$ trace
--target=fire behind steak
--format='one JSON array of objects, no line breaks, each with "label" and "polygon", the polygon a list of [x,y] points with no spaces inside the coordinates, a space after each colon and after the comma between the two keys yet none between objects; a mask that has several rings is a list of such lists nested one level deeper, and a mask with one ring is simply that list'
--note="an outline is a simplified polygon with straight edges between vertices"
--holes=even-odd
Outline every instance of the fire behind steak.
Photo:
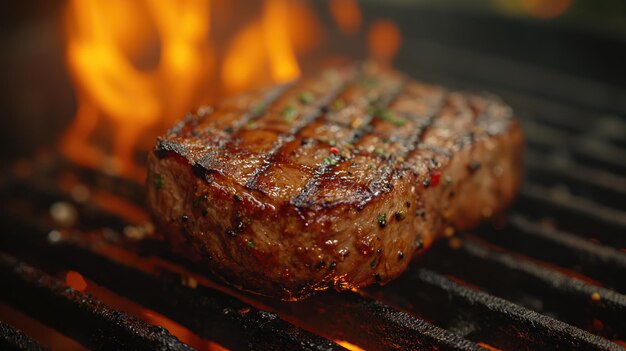
[{"label": "fire behind steak", "polygon": [[411,80],[401,74],[367,63],[328,70],[294,83],[242,95],[227,100],[215,109],[206,107],[188,115],[158,141],[155,151],[149,157],[148,194],[149,206],[160,229],[174,249],[202,262],[226,281],[246,290],[287,299],[296,299],[326,288],[346,289],[387,282],[397,276],[407,267],[413,256],[439,236],[457,229],[468,229],[501,210],[511,202],[520,184],[522,132],[509,107],[495,99],[458,93]]}]

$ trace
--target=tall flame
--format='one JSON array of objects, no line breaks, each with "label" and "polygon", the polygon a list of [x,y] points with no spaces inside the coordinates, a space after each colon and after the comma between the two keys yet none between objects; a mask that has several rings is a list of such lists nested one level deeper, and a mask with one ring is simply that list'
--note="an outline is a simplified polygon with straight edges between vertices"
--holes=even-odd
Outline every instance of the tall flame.
[{"label": "tall flame", "polygon": [[[143,0],[132,2],[121,0],[100,1],[96,0],[69,0],[66,25],[67,35],[67,62],[77,89],[77,115],[60,142],[62,152],[70,159],[81,164],[141,179],[144,171],[133,159],[138,143],[150,144],[155,135],[208,95],[203,89],[211,79],[216,59],[210,38],[211,2],[204,0]],[[271,73],[270,82],[280,82],[298,77],[300,70],[290,41],[288,23],[289,10],[286,0],[269,0],[264,3],[262,15],[255,26],[245,31],[236,39],[222,69],[227,90],[233,92],[253,86],[267,69],[263,62],[267,63]],[[109,148],[104,147],[98,140],[104,131]],[[216,93],[222,90],[219,80],[211,89]],[[258,60],[256,56],[266,57]]]},{"label": "tall flame", "polygon": [[[223,95],[235,93],[252,87],[291,80],[299,76],[301,71],[297,55],[309,55],[319,42],[325,30],[308,0],[279,0],[219,2],[208,0],[69,0],[66,15],[67,63],[76,88],[77,110],[75,119],[60,140],[60,151],[69,159],[79,164],[143,181],[145,171],[136,158],[138,150],[146,152],[157,135],[192,108],[202,103],[213,102]],[[384,64],[390,61],[400,45],[399,29],[392,22],[383,20],[372,23],[368,31],[368,40],[371,56]],[[353,0],[334,0],[329,3],[331,14],[338,28],[348,34],[358,31],[363,26],[359,3]]]}]

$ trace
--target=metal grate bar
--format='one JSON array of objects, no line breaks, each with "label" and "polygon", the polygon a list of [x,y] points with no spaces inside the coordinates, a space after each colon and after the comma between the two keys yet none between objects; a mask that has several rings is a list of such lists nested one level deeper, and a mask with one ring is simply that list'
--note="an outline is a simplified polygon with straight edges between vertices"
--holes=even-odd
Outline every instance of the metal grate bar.
[{"label": "metal grate bar", "polygon": [[98,253],[91,243],[68,242],[46,243],[47,232],[41,231],[33,220],[29,225],[14,219],[12,227],[24,229],[4,240],[11,240],[13,249],[26,254],[38,253],[37,259],[40,265],[48,268],[57,266],[78,271],[97,283],[144,306],[163,314],[188,328],[200,336],[217,342],[232,349],[250,349],[252,345],[266,349],[295,350],[342,350],[341,346],[292,325],[278,318],[276,314],[260,310],[218,291],[193,284],[181,284],[187,278],[160,268],[161,274],[156,276],[113,260],[105,255]]},{"label": "metal grate bar", "polygon": [[498,230],[485,226],[475,231],[477,235],[493,243],[541,260],[559,265],[581,273],[601,282],[605,286],[624,292],[626,291],[626,282],[622,277],[626,276],[626,253],[622,252],[611,247],[593,243],[588,240],[530,220],[520,213],[513,213],[508,218],[508,226],[502,230]]},{"label": "metal grate bar", "polygon": [[[626,335],[626,330],[618,327],[626,312],[626,296],[605,288],[589,284],[582,280],[571,277],[556,270],[548,269],[542,265],[483,244],[470,236],[465,235],[460,239],[454,239],[455,245],[451,249],[439,251],[439,255],[435,258],[427,253],[424,259],[429,268],[455,276],[498,296],[528,307],[540,313],[556,316],[558,319],[612,339],[623,339]],[[441,259],[442,254],[447,258]]]},{"label": "metal grate bar", "polygon": [[542,315],[508,301],[458,283],[444,276],[426,269],[416,269],[408,272],[390,284],[394,286],[391,293],[386,289],[388,297],[426,317],[433,320],[436,324],[455,331],[471,339],[484,341],[498,348],[520,350],[553,350],[557,349],[576,350],[622,350],[620,346],[602,338],[547,316]]},{"label": "metal grate bar", "polygon": [[[414,316],[397,310],[378,301],[347,292],[339,294],[331,292],[327,292],[322,294],[310,297],[304,301],[296,302],[282,302],[271,299],[257,298],[288,320],[295,320],[320,334],[325,335],[335,340],[348,340],[366,349],[387,350],[485,350],[481,346]],[[200,266],[179,256],[166,254],[165,258],[184,266],[190,271],[201,275],[211,277],[211,273]]]},{"label": "metal grate bar", "polygon": [[22,332],[5,323],[0,320],[0,349],[8,351],[43,351],[50,350]]},{"label": "metal grate bar", "polygon": [[604,204],[610,207],[619,208],[626,202],[626,179],[617,175],[600,170],[588,168],[588,167],[577,165],[556,154],[551,155],[547,157],[541,156],[535,152],[527,151],[526,166],[529,170],[527,177],[528,181],[544,186],[566,186],[568,191],[577,196],[581,196],[592,199],[600,204]]},{"label": "metal grate bar", "polygon": [[94,350],[126,349],[161,350],[193,350],[189,346],[182,343],[161,327],[153,326],[124,313],[110,309],[104,304],[88,295],[83,294],[67,286],[50,276],[28,265],[5,253],[0,253],[0,279],[11,289],[0,289],[0,296],[35,318],[40,320]]},{"label": "metal grate bar", "polygon": [[530,216],[537,218],[553,217],[560,229],[592,239],[596,239],[602,243],[618,248],[626,248],[626,237],[622,234],[626,233],[626,212],[602,206],[586,199],[561,192],[556,189],[550,189],[537,185],[527,183],[522,189],[517,209]]},{"label": "metal grate bar", "polygon": [[568,135],[564,132],[558,129],[551,128],[533,121],[526,120],[524,126],[529,146],[545,150],[546,149],[566,150],[572,154],[573,158],[581,163],[596,168],[600,168],[618,174],[624,174],[626,171],[626,151],[619,147],[614,146],[601,140],[595,140],[583,135],[574,136]]}]

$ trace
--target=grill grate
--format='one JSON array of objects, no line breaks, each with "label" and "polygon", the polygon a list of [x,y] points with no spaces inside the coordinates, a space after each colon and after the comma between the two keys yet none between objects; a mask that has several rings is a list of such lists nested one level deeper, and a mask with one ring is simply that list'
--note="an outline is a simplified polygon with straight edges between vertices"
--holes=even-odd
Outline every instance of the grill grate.
[{"label": "grill grate", "polygon": [[[619,117],[599,115],[594,109],[574,108],[563,103],[499,90],[521,116],[528,140],[528,178],[516,204],[504,221],[441,241],[419,258],[409,271],[385,287],[368,288],[358,293],[325,293],[302,302],[283,303],[241,293],[219,284],[209,273],[180,257],[174,256],[151,239],[130,239],[128,234],[140,230],[136,222],[146,216],[141,209],[143,198],[141,186],[49,157],[31,162],[29,168],[5,175],[0,184],[2,203],[0,246],[0,278],[9,289],[0,289],[0,299],[92,349],[161,349],[219,348],[206,339],[231,349],[338,350],[353,344],[368,349],[486,350],[495,348],[510,350],[623,350],[625,344],[626,281],[626,213],[623,208],[626,198],[626,122]],[[37,350],[45,347],[5,323],[0,323],[0,347]],[[144,314],[125,312],[124,299],[160,314],[181,325],[187,333],[168,332]],[[49,216],[50,205],[61,202],[78,211],[77,222],[69,229],[57,231],[58,224]],[[86,294],[67,287],[61,280],[70,269],[79,272],[88,280]],[[78,196],[74,190],[89,187],[92,197]],[[107,206],[99,194],[114,200],[115,206]]]}]

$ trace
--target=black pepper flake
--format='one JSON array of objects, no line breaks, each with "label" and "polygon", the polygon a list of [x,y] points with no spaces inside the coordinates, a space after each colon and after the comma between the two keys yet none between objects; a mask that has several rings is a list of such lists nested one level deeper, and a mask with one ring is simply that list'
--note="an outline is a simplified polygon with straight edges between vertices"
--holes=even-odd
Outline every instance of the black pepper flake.
[{"label": "black pepper flake", "polygon": [[398,251],[398,260],[403,260],[404,258],[404,253],[402,251]]},{"label": "black pepper flake", "polygon": [[235,194],[233,196],[234,201],[239,202],[243,201],[242,200],[242,199],[239,195]]},{"label": "black pepper flake", "polygon": [[405,204],[406,208],[410,208],[411,206],[411,204],[408,200]]},{"label": "black pepper flake", "polygon": [[336,268],[337,264],[337,263],[336,261],[332,261],[329,267],[332,269]]},{"label": "black pepper flake", "polygon": [[197,163],[193,165],[192,170],[195,175],[200,178],[205,178],[207,173],[207,171],[205,167],[198,163]]},{"label": "black pepper flake", "polygon": [[379,273],[375,273],[374,276],[374,278],[376,282],[380,282],[382,279],[380,274]]},{"label": "black pepper flake", "polygon": [[231,229],[227,231],[227,234],[231,237],[235,237],[237,236],[237,232],[235,230]]},{"label": "black pepper flake", "polygon": [[425,180],[424,179],[423,184],[424,188],[428,188],[429,187],[431,183],[431,179],[430,178]]},{"label": "black pepper flake", "polygon": [[186,215],[182,215],[181,218],[181,219],[183,222],[187,222],[189,219],[190,218]]},{"label": "black pepper flake", "polygon": [[467,167],[470,174],[472,174],[479,170],[481,166],[481,164],[480,162],[472,161],[474,162],[470,162]]},{"label": "black pepper flake", "polygon": [[321,269],[325,268],[327,264],[326,261],[322,260],[318,262],[317,262],[315,266],[316,269]]},{"label": "black pepper flake", "polygon": [[233,128],[231,127],[226,127],[224,130],[226,133],[231,134],[233,133]]},{"label": "black pepper flake", "polygon": [[422,210],[423,209],[418,209],[416,212],[416,216],[418,216],[422,218],[424,220],[426,219],[427,215],[426,216],[426,211]]},{"label": "black pepper flake", "polygon": [[387,222],[386,218],[386,214],[378,214],[377,219],[377,221],[380,227],[382,228],[386,227]]},{"label": "black pepper flake", "polygon": [[396,220],[399,221],[400,221],[406,218],[406,212],[404,211],[396,211],[394,215]]},{"label": "black pepper flake", "polygon": [[382,248],[378,248],[380,249],[376,249],[378,250],[376,251],[378,255],[382,254],[383,250]]},{"label": "black pepper flake", "polygon": [[204,207],[201,211],[203,217],[207,217],[208,215],[208,210],[205,208]]},{"label": "black pepper flake", "polygon": [[424,247],[424,243],[422,239],[420,238],[422,237],[417,237],[415,243],[416,241],[416,249],[419,250],[423,248]]}]

